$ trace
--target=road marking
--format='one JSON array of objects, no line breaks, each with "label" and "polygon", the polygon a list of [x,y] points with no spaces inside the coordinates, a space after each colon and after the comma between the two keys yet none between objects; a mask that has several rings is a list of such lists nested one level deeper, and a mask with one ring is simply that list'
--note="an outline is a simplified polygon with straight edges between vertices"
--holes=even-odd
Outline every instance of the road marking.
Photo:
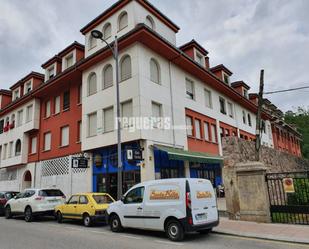
[{"label": "road marking", "polygon": [[85,229],[82,229],[68,226],[63,226],[63,228],[65,228],[78,231],[85,231]]},{"label": "road marking", "polygon": [[97,231],[93,230],[90,230],[90,232],[100,234],[112,235],[112,233],[106,232]]},{"label": "road marking", "polygon": [[134,236],[128,235],[119,235],[122,237],[135,239],[139,240],[142,239],[142,238]]},{"label": "road marking", "polygon": [[166,241],[160,240],[155,240],[156,242],[164,244],[171,245],[183,246],[184,244],[183,243],[173,242]]},{"label": "road marking", "polygon": [[[291,242],[279,241],[275,241],[270,239],[254,238],[246,237],[235,235],[222,234],[218,234],[216,233],[215,235],[221,236],[228,237],[236,239],[249,240],[253,241],[257,241],[266,243],[270,243],[281,244],[294,246],[301,247],[309,248],[309,244],[303,244],[300,242],[294,242],[296,243]],[[212,234],[214,235],[214,233]]]}]

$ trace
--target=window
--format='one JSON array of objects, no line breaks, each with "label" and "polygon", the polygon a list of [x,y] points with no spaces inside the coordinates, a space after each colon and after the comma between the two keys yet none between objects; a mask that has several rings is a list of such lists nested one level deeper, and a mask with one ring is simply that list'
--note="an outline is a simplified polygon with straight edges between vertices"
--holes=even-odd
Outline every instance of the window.
[{"label": "window", "polygon": [[15,124],[15,114],[12,114],[11,117],[11,126],[12,124],[11,129],[14,128]]},{"label": "window", "polygon": [[121,59],[120,66],[120,75],[121,81],[127,80],[127,79],[131,78],[131,60],[130,56],[127,55],[125,56]]},{"label": "window", "polygon": [[132,190],[125,196],[124,200],[124,204],[130,204],[141,203],[143,202],[144,192],[144,187],[139,187]]},{"label": "window", "polygon": [[224,73],[223,75],[224,83],[229,84],[229,76],[228,75]]},{"label": "window", "polygon": [[112,65],[109,64],[105,66],[103,70],[103,89],[110,87],[113,85],[113,70]]},{"label": "window", "polygon": [[33,105],[29,105],[31,106],[27,106],[26,117],[26,122],[28,122],[32,121],[33,107]]},{"label": "window", "polygon": [[129,127],[130,125],[130,117],[133,117],[133,105],[132,100],[128,101],[127,101],[123,103],[121,103],[121,111],[122,115],[121,113],[122,118],[128,119],[126,120],[127,121],[123,120],[123,127]]},{"label": "window", "polygon": [[70,93],[69,91],[65,91],[63,95],[63,110],[66,110],[70,108]]},{"label": "window", "polygon": [[14,96],[13,100],[17,100],[20,96],[19,95],[19,89],[18,89],[14,91]]},{"label": "window", "polygon": [[220,108],[220,112],[223,114],[226,114],[226,106],[225,99],[221,97],[219,97]]},{"label": "window", "polygon": [[198,63],[199,64],[203,66],[204,64],[204,58],[201,54],[197,52],[196,55],[196,60]]},{"label": "window", "polygon": [[69,126],[65,126],[61,128],[61,142],[60,146],[62,147],[64,146],[68,146],[69,144]]},{"label": "window", "polygon": [[8,156],[10,159],[13,155],[13,142],[12,140],[9,144],[9,152]]},{"label": "window", "polygon": [[252,125],[251,120],[251,116],[248,112],[247,116],[248,118],[248,124],[251,128]]},{"label": "window", "polygon": [[97,39],[95,39],[90,33],[88,43],[89,50],[93,48],[97,45]]},{"label": "window", "polygon": [[195,136],[197,139],[201,139],[202,135],[201,134],[201,124],[200,120],[195,119]]},{"label": "window", "polygon": [[17,127],[21,126],[23,122],[23,110],[19,110],[17,113]]},{"label": "window", "polygon": [[51,104],[50,100],[49,100],[45,102],[45,118],[50,117],[51,111]]},{"label": "window", "polygon": [[55,69],[53,65],[52,68],[51,66],[48,70],[47,68],[47,79],[50,79],[54,77],[55,75]]},{"label": "window", "polygon": [[212,108],[211,92],[210,90],[204,89],[205,104],[207,106],[205,107]]},{"label": "window", "polygon": [[15,156],[19,156],[21,153],[21,140],[19,139],[18,138],[15,144]]},{"label": "window", "polygon": [[37,137],[32,137],[31,140],[31,154],[32,154],[36,153],[37,147]]},{"label": "window", "polygon": [[123,29],[128,26],[128,14],[126,12],[122,12],[119,16],[118,21],[118,31],[122,30]]},{"label": "window", "polygon": [[24,90],[24,94],[25,94],[29,93],[32,89],[31,81],[30,81],[26,83],[25,82]]},{"label": "window", "polygon": [[194,97],[194,85],[193,81],[192,81],[188,79],[186,79],[186,94],[187,98],[192,99],[193,101]]},{"label": "window", "polygon": [[91,73],[88,78],[88,96],[95,94],[97,91],[97,78],[95,73]]},{"label": "window", "polygon": [[81,104],[82,102],[82,84],[80,84],[78,90],[78,104]]},{"label": "window", "polygon": [[208,122],[204,122],[204,136],[206,141],[207,141],[211,140],[208,138],[210,138],[209,133],[209,123]]},{"label": "window", "polygon": [[161,110],[162,108],[161,104],[160,104],[153,102],[152,103],[152,116],[154,123],[153,121],[153,126],[154,128],[158,128],[160,124],[160,119],[162,116]]},{"label": "window", "polygon": [[88,136],[93,136],[97,135],[97,113],[95,112],[96,113],[88,114]]},{"label": "window", "polygon": [[68,68],[72,66],[74,62],[73,58],[73,54],[68,55],[65,59],[66,67],[67,68]]},{"label": "window", "polygon": [[56,114],[60,112],[60,96],[56,96],[58,97],[55,97],[54,108],[54,114]]},{"label": "window", "polygon": [[155,25],[153,20],[151,16],[147,16],[145,22],[146,25],[153,30],[155,30]]},{"label": "window", "polygon": [[3,132],[4,126],[4,121],[3,118],[0,122],[0,134],[4,133]]},{"label": "window", "polygon": [[114,112],[113,107],[108,107],[110,108],[105,108],[103,111],[103,115],[104,121],[103,119],[104,127],[104,132],[109,132],[113,130],[114,130]]},{"label": "window", "polygon": [[229,117],[233,118],[234,114],[233,113],[233,104],[230,102],[228,102],[228,113]]},{"label": "window", "polygon": [[69,199],[68,204],[77,205],[79,201],[79,196],[75,195],[73,196]]},{"label": "window", "polygon": [[223,127],[220,127],[220,136],[222,140],[222,136],[223,138],[225,136],[224,129]]},{"label": "window", "polygon": [[[266,127],[265,122],[263,119],[261,122],[261,130],[262,130],[265,135],[266,133]],[[285,136],[287,135],[285,134],[284,134]]]},{"label": "window", "polygon": [[88,204],[88,198],[86,196],[82,195],[83,196],[80,196],[79,200],[79,204]]},{"label": "window", "polygon": [[211,139],[213,143],[216,143],[217,141],[216,129],[216,125],[213,125],[212,123],[211,128]]},{"label": "window", "polygon": [[193,130],[192,117],[188,116],[186,116],[186,123],[187,135],[189,136],[193,136]]},{"label": "window", "polygon": [[7,144],[4,144],[3,151],[3,159],[6,159],[7,155]]},{"label": "window", "polygon": [[52,133],[48,132],[44,134],[44,151],[47,151],[51,149],[51,134]]},{"label": "window", "polygon": [[156,60],[152,59],[150,61],[150,77],[151,81],[152,81],[159,84],[160,82],[160,71],[159,66]]},{"label": "window", "polygon": [[243,123],[246,124],[246,115],[244,109],[242,112],[243,119]]},{"label": "window", "polygon": [[243,89],[243,94],[245,98],[248,98],[248,90],[247,89]]},{"label": "window", "polygon": [[112,28],[110,23],[108,23],[104,25],[103,30],[103,38],[106,40],[111,37],[111,34]]},{"label": "window", "polygon": [[82,121],[81,120],[77,122],[77,141],[78,143],[81,142],[82,134]]}]

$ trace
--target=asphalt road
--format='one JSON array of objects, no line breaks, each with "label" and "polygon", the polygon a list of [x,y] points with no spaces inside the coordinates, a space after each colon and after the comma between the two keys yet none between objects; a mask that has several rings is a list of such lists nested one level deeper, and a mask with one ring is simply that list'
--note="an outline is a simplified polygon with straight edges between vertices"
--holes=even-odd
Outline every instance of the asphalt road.
[{"label": "asphalt road", "polygon": [[83,227],[79,222],[66,222],[59,224],[50,219],[42,219],[31,223],[27,223],[22,219],[16,219],[6,220],[0,216],[0,249],[106,249],[119,249],[123,248],[128,249],[169,249],[173,248],[186,249],[197,249],[201,248],[206,249],[222,249],[226,248],[233,249],[259,249],[263,248],[272,249],[298,249],[309,248],[309,245],[305,245],[270,241],[215,234],[203,235],[196,233],[188,235],[183,242],[171,242],[165,237],[164,233],[134,230],[128,230],[119,234],[112,233],[107,226],[101,225],[89,228]]}]

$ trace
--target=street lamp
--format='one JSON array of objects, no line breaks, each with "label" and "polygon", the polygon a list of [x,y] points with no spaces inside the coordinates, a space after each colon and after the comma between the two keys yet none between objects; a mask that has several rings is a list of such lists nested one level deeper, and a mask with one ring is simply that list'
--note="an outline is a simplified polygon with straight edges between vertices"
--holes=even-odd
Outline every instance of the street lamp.
[{"label": "street lamp", "polygon": [[97,30],[93,30],[92,32],[91,30],[91,36],[96,39],[99,39],[105,43],[109,48],[112,52],[113,58],[115,59],[116,69],[116,91],[117,111],[117,142],[118,170],[117,183],[118,181],[117,188],[117,196],[118,200],[121,199],[122,195],[122,169],[121,148],[121,136],[120,115],[120,107],[119,86],[119,71],[118,50],[118,43],[117,36],[115,36],[114,44],[113,48],[103,37],[103,35],[101,31]]}]

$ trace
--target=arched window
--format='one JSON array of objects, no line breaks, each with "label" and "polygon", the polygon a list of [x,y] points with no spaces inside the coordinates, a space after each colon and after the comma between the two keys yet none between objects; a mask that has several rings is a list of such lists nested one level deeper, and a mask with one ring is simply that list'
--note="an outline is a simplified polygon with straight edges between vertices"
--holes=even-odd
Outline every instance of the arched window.
[{"label": "arched window", "polygon": [[152,81],[159,84],[160,82],[160,70],[159,65],[156,60],[152,58],[150,61],[150,77],[151,81]]},{"label": "arched window", "polygon": [[19,156],[21,153],[21,143],[20,139],[18,139],[15,144],[15,156]]},{"label": "arched window", "polygon": [[123,29],[128,26],[128,16],[127,12],[123,12],[119,15],[118,22],[118,29],[119,31]]},{"label": "arched window", "polygon": [[121,81],[123,81],[127,79],[131,78],[131,59],[129,55],[124,55],[126,56],[122,57],[120,64],[120,75]]},{"label": "arched window", "polygon": [[155,30],[155,25],[154,21],[151,16],[147,16],[145,22],[146,25],[153,30]]},{"label": "arched window", "polygon": [[97,78],[95,73],[93,72],[89,75],[88,80],[88,96],[95,94],[97,91]]},{"label": "arched window", "polygon": [[111,25],[110,23],[106,23],[103,28],[103,37],[105,40],[111,37]]},{"label": "arched window", "polygon": [[96,40],[93,36],[92,38],[92,35],[89,36],[88,45],[89,49],[90,49],[94,48],[97,44],[97,38]]},{"label": "arched window", "polygon": [[107,88],[113,85],[113,70],[112,65],[109,64],[105,66],[103,70],[103,89]]}]

